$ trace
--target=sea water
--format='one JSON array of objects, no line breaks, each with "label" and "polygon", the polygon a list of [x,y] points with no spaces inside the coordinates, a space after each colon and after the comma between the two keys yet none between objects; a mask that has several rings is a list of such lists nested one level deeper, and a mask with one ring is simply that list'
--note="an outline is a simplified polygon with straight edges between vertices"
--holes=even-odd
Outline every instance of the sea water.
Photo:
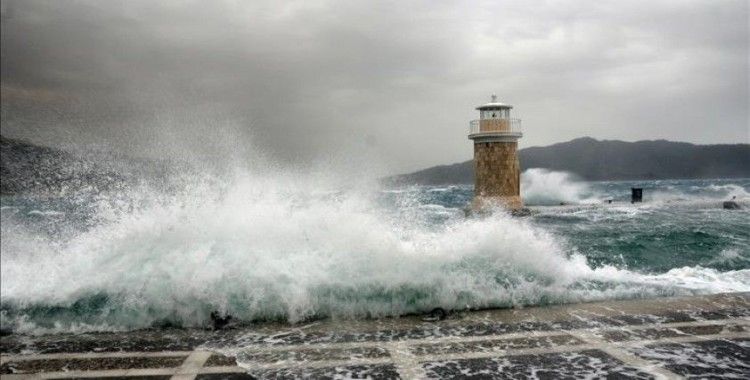
[{"label": "sea water", "polygon": [[[246,322],[281,321],[296,323],[318,318],[371,318],[425,312],[437,307],[459,310],[553,304],[610,299],[656,297],[750,290],[750,179],[584,182],[567,173],[532,168],[522,173],[522,197],[533,213],[527,217],[513,217],[501,211],[487,217],[466,217],[464,210],[474,194],[470,185],[387,188],[374,183],[354,186],[310,176],[237,174],[220,178],[184,178],[172,186],[134,185],[121,189],[84,189],[69,193],[2,196],[1,287],[0,315],[3,329],[26,333],[127,330],[158,326],[205,326],[213,310]],[[644,203],[630,204],[630,187],[644,188]],[[735,197],[742,210],[722,210],[722,201]]]}]

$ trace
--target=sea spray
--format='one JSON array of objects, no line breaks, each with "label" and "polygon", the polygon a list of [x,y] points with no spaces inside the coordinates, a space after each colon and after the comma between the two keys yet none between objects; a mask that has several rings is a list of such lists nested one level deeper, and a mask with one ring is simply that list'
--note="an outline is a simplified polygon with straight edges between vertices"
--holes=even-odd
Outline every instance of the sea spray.
[{"label": "sea spray", "polygon": [[658,203],[676,202],[691,203],[698,207],[710,207],[716,204],[717,201],[732,200],[741,205],[750,206],[750,192],[742,186],[735,184],[729,183],[727,184],[709,184],[705,186],[694,185],[689,187],[682,187],[669,184],[655,188],[646,193],[645,201],[660,202]]},{"label": "sea spray", "polygon": [[[515,302],[534,303],[551,291],[562,292],[581,270],[588,270],[582,257],[566,258],[552,236],[501,214],[487,219],[457,219],[436,230],[425,227],[412,212],[410,220],[402,220],[403,214],[377,208],[367,194],[355,192],[326,192],[306,186],[300,178],[290,181],[257,177],[240,180],[221,197],[212,198],[206,193],[188,194],[168,204],[156,204],[87,231],[63,245],[27,242],[6,247],[2,257],[3,310],[8,323],[21,316],[48,327],[52,324],[71,325],[74,321],[97,325],[145,327],[166,319],[184,325],[201,325],[211,310],[220,310],[246,320],[282,319],[295,322],[315,317],[374,317],[422,311],[437,306],[448,308],[507,306]],[[15,233],[7,237],[12,241],[23,238]]]},{"label": "sea spray", "polygon": [[[350,318],[392,316],[441,308],[450,309],[505,307],[619,298],[750,290],[747,238],[740,213],[718,214],[731,240],[721,241],[710,227],[686,222],[670,224],[681,212],[678,204],[669,204],[662,227],[641,230],[637,219],[660,217],[660,209],[621,205],[616,209],[596,206],[577,210],[544,208],[538,217],[515,219],[501,212],[487,218],[464,218],[460,210],[471,196],[470,187],[416,188],[395,192],[363,187],[343,187],[322,177],[281,171],[253,173],[239,171],[232,176],[206,179],[199,176],[170,192],[144,187],[110,195],[99,194],[91,208],[95,222],[60,237],[29,227],[28,218],[60,218],[59,214],[28,215],[39,206],[2,209],[2,303],[0,313],[3,327],[31,333],[142,328],[167,325],[203,326],[215,309],[245,321],[281,320],[295,323],[319,317]],[[694,254],[711,251],[705,247],[692,253],[691,239],[710,244],[721,252],[732,249],[735,266],[718,270]],[[679,241],[685,241],[683,262],[668,256],[672,263],[693,263],[663,270],[651,258],[667,255]],[[640,246],[646,241],[664,241],[666,245]],[[585,190],[575,197],[586,199]],[[620,235],[633,238],[617,241]]]},{"label": "sea spray", "polygon": [[567,172],[553,171],[540,168],[532,168],[523,172],[521,176],[521,193],[525,204],[534,206],[539,205],[580,204],[585,203],[593,203],[598,201],[597,197],[592,188],[572,174]]}]

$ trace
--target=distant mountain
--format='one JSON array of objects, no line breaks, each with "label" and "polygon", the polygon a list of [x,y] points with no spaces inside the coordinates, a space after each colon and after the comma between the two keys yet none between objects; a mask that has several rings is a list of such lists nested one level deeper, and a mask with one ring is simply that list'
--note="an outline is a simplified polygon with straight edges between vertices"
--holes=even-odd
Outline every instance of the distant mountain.
[{"label": "distant mountain", "polygon": [[[545,168],[550,170],[572,172],[586,180],[682,179],[750,177],[750,144],[698,145],[663,140],[628,142],[613,140],[598,140],[587,137],[543,147],[532,147],[519,150],[520,163],[523,170],[530,168]],[[473,161],[469,161],[443,166],[437,166],[412,173],[385,178],[385,182],[391,184],[423,184],[428,185],[451,184],[471,184],[474,178]]]}]

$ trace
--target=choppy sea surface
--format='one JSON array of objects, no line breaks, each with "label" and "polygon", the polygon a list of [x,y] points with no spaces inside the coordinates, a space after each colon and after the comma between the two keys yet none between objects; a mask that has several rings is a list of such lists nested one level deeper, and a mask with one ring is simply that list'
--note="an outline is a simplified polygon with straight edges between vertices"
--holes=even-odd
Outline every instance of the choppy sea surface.
[{"label": "choppy sea surface", "polygon": [[[213,310],[247,321],[281,320],[295,323],[317,318],[368,318],[423,312],[439,307],[456,310],[739,291],[750,291],[750,179],[678,180],[583,183],[567,173],[530,169],[522,174],[522,197],[533,213],[529,217],[512,217],[500,211],[488,217],[465,217],[464,209],[472,197],[472,186],[420,186],[392,189],[370,186],[341,186],[316,177],[238,175],[229,180],[186,180],[166,191],[144,186],[104,192],[93,189],[67,194],[1,197],[0,314],[3,329],[27,333],[128,330],[156,326],[204,326]],[[630,187],[644,188],[644,203],[630,204]],[[722,201],[734,198],[743,208],[739,210],[722,210]]]}]

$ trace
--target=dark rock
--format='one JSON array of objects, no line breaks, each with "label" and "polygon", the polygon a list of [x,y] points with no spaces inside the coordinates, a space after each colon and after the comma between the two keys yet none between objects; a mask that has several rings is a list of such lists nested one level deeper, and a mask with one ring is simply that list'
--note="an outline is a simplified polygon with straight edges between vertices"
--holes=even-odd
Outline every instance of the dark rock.
[{"label": "dark rock", "polygon": [[733,201],[724,201],[723,204],[723,208],[726,209],[733,210],[737,209],[741,209],[741,207],[737,202]]},{"label": "dark rock", "polygon": [[511,210],[511,215],[515,217],[523,217],[530,216],[532,213],[530,209],[525,207],[523,208],[515,209]]},{"label": "dark rock", "polygon": [[222,316],[218,311],[214,311],[210,313],[210,318],[212,322],[212,326],[214,330],[219,330],[227,328],[232,319],[231,315]]},{"label": "dark rock", "polygon": [[434,322],[444,320],[446,319],[448,314],[444,309],[440,308],[436,308],[422,318],[423,321],[430,322]]}]

